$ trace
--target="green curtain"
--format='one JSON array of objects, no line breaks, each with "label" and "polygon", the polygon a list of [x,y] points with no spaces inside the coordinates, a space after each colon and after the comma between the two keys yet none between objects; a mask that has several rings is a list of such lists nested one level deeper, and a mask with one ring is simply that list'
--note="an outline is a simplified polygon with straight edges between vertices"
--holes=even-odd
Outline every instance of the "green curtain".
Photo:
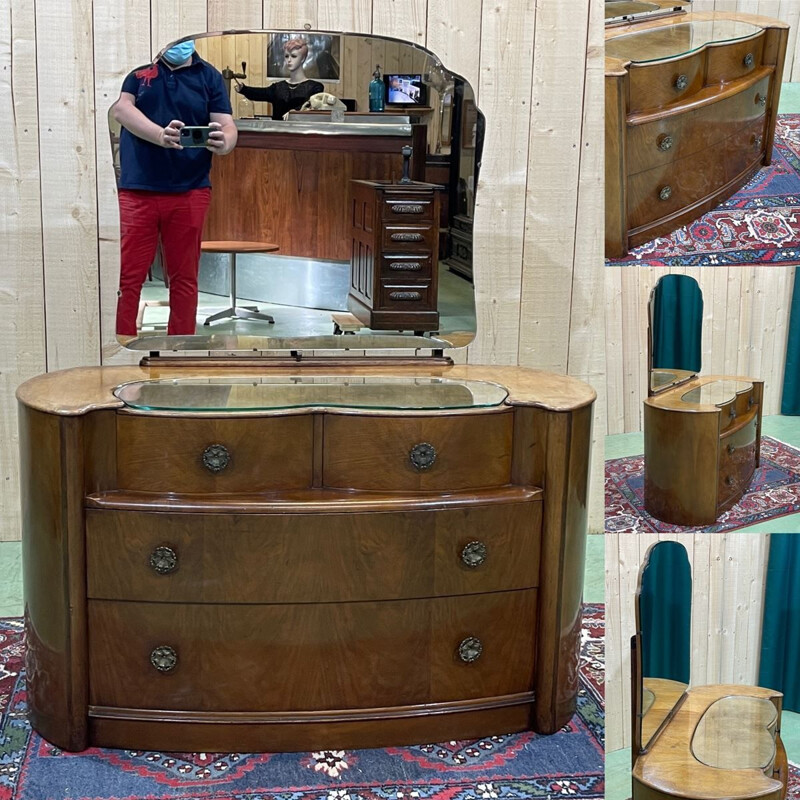
[{"label": "green curtain", "polygon": [[788,334],[781,409],[781,413],[785,415],[800,415],[800,270],[796,270],[795,273]]},{"label": "green curtain", "polygon": [[689,684],[690,669],[691,571],[686,550],[679,542],[663,541],[651,547],[647,568],[643,572],[639,602],[642,637],[642,667],[644,676],[670,679]]},{"label": "green curtain", "polygon": [[770,550],[767,574],[759,676],[759,686],[780,691],[784,694],[784,709],[800,713],[800,534],[772,534],[770,540]]},{"label": "green curtain", "polygon": [[697,372],[701,371],[702,327],[703,305],[702,293],[695,279],[685,275],[665,275],[658,281],[653,298],[653,320],[652,324],[653,344],[653,368],[683,369]]}]

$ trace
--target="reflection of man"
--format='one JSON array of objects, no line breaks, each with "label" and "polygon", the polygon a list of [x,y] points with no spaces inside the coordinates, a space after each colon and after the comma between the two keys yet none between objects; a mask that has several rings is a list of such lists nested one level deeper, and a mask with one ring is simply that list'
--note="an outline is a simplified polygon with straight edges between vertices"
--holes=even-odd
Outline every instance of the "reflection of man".
[{"label": "reflection of man", "polygon": [[[153,261],[160,234],[170,289],[170,312],[167,333],[171,335],[195,334],[197,299],[197,278],[202,230],[210,199],[210,171],[212,154],[225,155],[236,146],[237,132],[221,74],[195,53],[192,40],[173,45],[156,63],[132,72],[124,80],[120,95],[113,107],[113,118],[123,126],[120,141],[120,164],[119,195],[121,239],[120,280],[117,308],[116,333],[123,336],[136,336],[136,320],[142,284]],[[185,148],[180,145],[180,129],[186,126],[211,126],[207,147]]]}]

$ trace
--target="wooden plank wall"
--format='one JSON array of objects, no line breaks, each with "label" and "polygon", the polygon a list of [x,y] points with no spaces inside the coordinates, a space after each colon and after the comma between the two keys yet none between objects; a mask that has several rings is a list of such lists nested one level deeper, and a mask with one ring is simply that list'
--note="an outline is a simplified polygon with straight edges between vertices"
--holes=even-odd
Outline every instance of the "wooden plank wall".
[{"label": "wooden plank wall", "polygon": [[715,683],[757,684],[763,603],[763,593],[769,546],[769,534],[638,534],[606,534],[606,671],[605,675],[606,727],[607,752],[630,746],[630,639],[635,630],[634,601],[640,567],[647,549],[656,541],[669,539],[679,541],[686,547],[692,571],[691,681],[694,686]]},{"label": "wooden plank wall", "polygon": [[[464,75],[476,89],[478,103],[487,116],[487,139],[475,218],[476,280],[479,336],[467,353],[455,354],[456,360],[492,364],[520,364],[572,374],[602,388],[604,353],[600,232],[602,228],[602,4],[599,0],[581,0],[565,10],[563,0],[205,0],[108,0],[102,4],[84,0],[0,0],[0,103],[6,123],[6,146],[0,150],[0,259],[0,537],[19,539],[19,514],[15,386],[35,374],[77,365],[133,363],[138,357],[119,349],[114,339],[114,311],[118,274],[118,220],[105,117],[126,73],[175,38],[199,32],[236,28],[324,29],[396,36],[433,49],[449,69]],[[591,521],[595,530],[602,530],[602,447],[595,446]],[[595,437],[604,433],[605,404],[597,403]]]}]

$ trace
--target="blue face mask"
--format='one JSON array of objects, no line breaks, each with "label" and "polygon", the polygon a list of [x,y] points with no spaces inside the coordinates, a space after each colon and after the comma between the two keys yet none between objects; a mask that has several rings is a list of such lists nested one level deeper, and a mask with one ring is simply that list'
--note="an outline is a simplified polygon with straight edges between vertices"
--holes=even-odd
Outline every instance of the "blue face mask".
[{"label": "blue face mask", "polygon": [[175,45],[163,53],[162,57],[168,62],[173,65],[178,65],[184,62],[191,57],[195,50],[194,41],[190,40]]}]

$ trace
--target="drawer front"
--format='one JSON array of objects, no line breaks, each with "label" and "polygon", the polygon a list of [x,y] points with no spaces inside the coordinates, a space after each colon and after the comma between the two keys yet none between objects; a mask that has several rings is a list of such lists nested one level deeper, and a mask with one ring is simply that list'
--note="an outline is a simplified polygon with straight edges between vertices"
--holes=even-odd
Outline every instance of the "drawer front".
[{"label": "drawer front", "polygon": [[247,419],[152,417],[117,414],[117,468],[119,488],[135,491],[190,493],[253,492],[307,487],[311,485],[313,461],[313,417],[309,415]]},{"label": "drawer front", "polygon": [[716,147],[684,159],[631,176],[629,180],[628,206],[629,228],[637,228],[676,212],[687,206],[704,198],[726,182],[725,148]]},{"label": "drawer front", "polygon": [[386,224],[383,231],[383,250],[389,253],[415,252],[421,250],[431,254],[437,245],[434,226],[422,224],[416,225]]},{"label": "drawer front", "polygon": [[459,597],[359,603],[237,606],[89,601],[89,697],[92,705],[172,710],[261,711],[368,708],[480,698],[530,691],[533,682],[536,621],[536,590]]},{"label": "drawer front", "polygon": [[338,514],[206,515],[87,510],[87,577],[89,597],[99,599],[194,603],[285,603],[381,600],[488,592],[535,587],[538,583],[541,527],[541,501],[428,511]]},{"label": "drawer front", "polygon": [[400,197],[394,198],[384,198],[382,206],[382,219],[387,222],[413,223],[434,221],[434,197],[432,193],[426,196],[418,197],[411,196],[404,198]]},{"label": "drawer front", "polygon": [[749,124],[765,117],[769,93],[770,77],[766,77],[740,93],[699,109],[639,125],[629,125],[627,140],[627,164],[628,174],[633,174],[692,155],[728,138]]},{"label": "drawer front", "polygon": [[380,301],[379,308],[385,310],[418,311],[437,310],[431,299],[431,287],[429,283],[418,283],[420,284],[401,285],[383,284],[380,289]]},{"label": "drawer front", "polygon": [[718,499],[718,504],[723,504],[732,497],[742,493],[746,488],[755,470],[758,422],[755,414],[745,425],[720,439]]},{"label": "drawer front", "polygon": [[381,263],[381,278],[388,282],[395,282],[399,280],[422,280],[429,281],[432,276],[432,258],[430,253],[422,253],[416,254],[397,254],[383,255]]},{"label": "drawer front", "polygon": [[327,415],[325,419],[323,457],[323,483],[330,487],[385,491],[453,491],[505,485],[510,483],[513,411],[487,414],[443,416],[365,417]]},{"label": "drawer front", "polygon": [[710,85],[729,82],[748,75],[761,66],[763,53],[764,32],[750,39],[743,41],[713,45],[708,48],[707,73],[707,83]]},{"label": "drawer front", "polygon": [[762,158],[765,148],[765,119],[761,118],[750,124],[731,137],[723,144],[725,153],[726,180],[731,181]]},{"label": "drawer front", "polygon": [[758,406],[754,389],[752,389],[736,395],[730,402],[720,406],[720,433],[724,435],[726,431],[741,425],[746,418],[752,415],[758,416]]},{"label": "drawer front", "polygon": [[704,62],[705,58],[703,51],[679,59],[647,64],[631,64],[629,70],[629,113],[636,113],[649,109],[655,109],[686,100],[691,95],[699,91],[703,85]]}]

